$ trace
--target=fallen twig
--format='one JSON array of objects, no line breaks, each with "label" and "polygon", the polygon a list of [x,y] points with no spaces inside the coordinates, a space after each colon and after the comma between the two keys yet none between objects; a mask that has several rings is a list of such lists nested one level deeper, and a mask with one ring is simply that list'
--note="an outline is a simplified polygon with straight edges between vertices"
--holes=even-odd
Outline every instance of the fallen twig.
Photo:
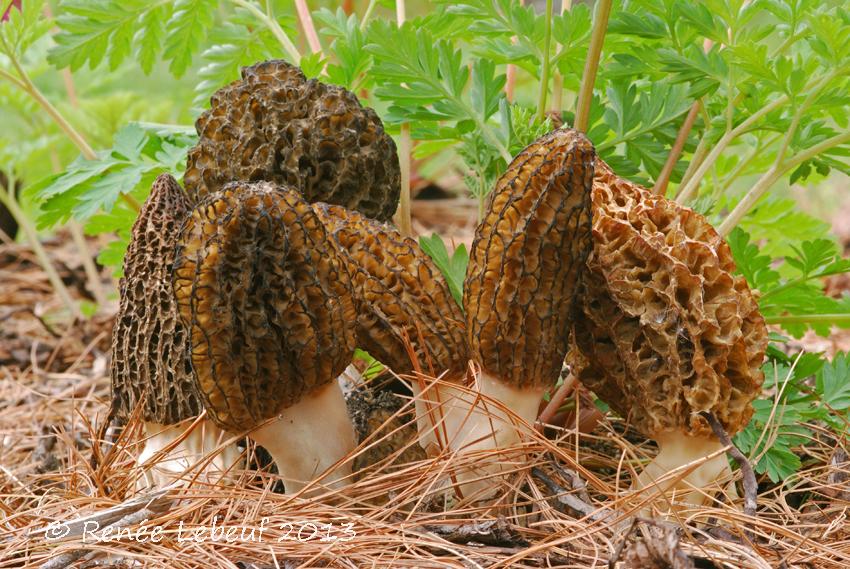
[{"label": "fallen twig", "polygon": [[621,557],[624,549],[636,527],[639,522],[638,518],[634,518],[631,524],[614,550],[608,562],[608,569],[614,569]]},{"label": "fallen twig", "polygon": [[[746,457],[733,443],[723,427],[713,414],[709,412],[701,412],[700,414],[710,425],[714,433],[724,446],[728,447],[727,453],[738,463],[742,473],[744,492],[744,513],[749,516],[755,517],[756,513],[758,488],[754,470]],[[749,538],[749,532],[747,534]]]},{"label": "fallen twig", "polygon": [[552,466],[562,477],[570,482],[573,491],[577,494],[580,499],[589,504],[591,501],[590,497],[588,493],[586,484],[579,474],[571,469],[568,469],[559,464],[557,460],[553,459],[549,462]]},{"label": "fallen twig", "polygon": [[[126,515],[115,522],[98,530],[106,532],[132,526],[150,519],[156,516],[157,512],[149,508],[143,508]],[[60,555],[42,564],[38,569],[63,569],[75,561],[88,554],[90,550],[85,548],[81,548]]]},{"label": "fallen twig", "polygon": [[[143,495],[94,514],[81,518],[63,522],[63,539],[78,537],[84,533],[87,523],[96,523],[99,528],[118,524],[131,525],[130,520],[135,520],[134,514],[146,512],[148,518],[159,512],[163,512],[170,504],[172,500],[168,495],[176,486],[172,485],[160,490]],[[55,531],[51,524],[43,528],[31,531],[29,535],[44,534],[49,531]],[[145,520],[144,516],[139,521]]]},{"label": "fallen twig", "polygon": [[501,518],[483,522],[458,525],[430,525],[422,526],[423,529],[453,543],[464,544],[472,542],[501,547],[527,547],[529,542],[517,534],[505,519]]},{"label": "fallen twig", "polygon": [[613,519],[621,518],[627,518],[625,514],[606,508],[598,508],[576,496],[558,484],[538,467],[534,467],[531,471],[533,476],[541,480],[554,495],[553,497],[556,501],[556,509],[563,511],[559,506],[564,506],[578,513],[595,521],[609,521],[613,523]]}]

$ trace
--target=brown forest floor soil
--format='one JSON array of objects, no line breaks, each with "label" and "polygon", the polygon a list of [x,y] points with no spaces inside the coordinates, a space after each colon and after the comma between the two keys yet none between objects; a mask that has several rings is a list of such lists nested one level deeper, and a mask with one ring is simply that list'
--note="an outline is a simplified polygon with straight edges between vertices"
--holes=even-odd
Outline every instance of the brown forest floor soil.
[{"label": "brown forest floor soil", "polygon": [[[402,464],[390,458],[366,471],[348,489],[310,500],[275,493],[273,476],[251,470],[235,473],[237,480],[227,487],[197,483],[135,501],[133,457],[139,450],[140,428],[131,424],[120,437],[104,429],[109,407],[108,353],[113,307],[86,322],[69,325],[32,253],[24,245],[0,244],[0,567],[314,567],[723,567],[850,568],[850,469],[846,440],[837,441],[826,433],[810,445],[800,476],[780,486],[761,479],[757,516],[750,519],[741,512],[740,500],[682,512],[668,521],[634,516],[653,492],[629,493],[630,481],[639,463],[655,454],[655,446],[625,432],[620,420],[595,417],[580,393],[572,399],[589,412],[565,418],[568,425],[582,422],[582,429],[554,429],[497,458],[516,472],[506,480],[492,480],[500,499],[484,508],[449,496],[441,486],[450,474],[482,457],[445,456]],[[85,297],[85,277],[71,245],[61,236],[45,245],[74,296]],[[419,207],[418,231],[437,231],[458,242],[470,242],[472,225],[443,215],[436,204]],[[57,523],[95,516],[101,527],[115,521],[126,528],[120,539],[100,542],[74,535],[74,527]],[[804,339],[807,349],[849,349],[850,335],[842,333],[828,339]],[[209,528],[223,526],[248,529],[234,541],[213,540]],[[139,541],[138,523],[164,531],[157,543]],[[533,460],[518,460],[523,449]]]}]

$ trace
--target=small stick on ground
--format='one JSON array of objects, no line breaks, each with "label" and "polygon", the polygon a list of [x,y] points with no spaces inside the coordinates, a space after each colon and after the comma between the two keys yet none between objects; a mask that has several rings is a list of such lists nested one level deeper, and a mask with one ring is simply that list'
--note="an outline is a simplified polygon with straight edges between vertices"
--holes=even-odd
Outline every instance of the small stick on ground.
[{"label": "small stick on ground", "polygon": [[[154,513],[162,513],[170,506],[172,499],[168,494],[178,486],[173,484],[164,488],[129,500],[107,509],[85,517],[63,522],[65,532],[62,536],[63,539],[77,537],[83,535],[87,523],[96,523],[98,527],[115,526],[119,524],[124,526],[133,524],[132,520],[136,519],[135,514],[146,513],[148,517],[152,517]],[[50,527],[32,531],[31,535],[45,533],[51,528]],[[144,517],[137,519],[141,522]]]},{"label": "small stick on ground", "polygon": [[488,545],[503,547],[529,547],[529,542],[517,534],[506,520],[500,519],[460,525],[424,525],[422,529],[453,543],[462,544],[473,542]]},{"label": "small stick on ground", "polygon": [[564,507],[568,508],[578,513],[595,521],[607,521],[613,518],[623,518],[628,517],[619,512],[606,508],[598,508],[574,495],[558,484],[538,467],[534,467],[531,471],[532,475],[542,481],[553,494],[552,498],[556,499],[556,509],[563,511]]},{"label": "small stick on ground", "polygon": [[554,458],[550,462],[553,468],[564,478],[570,482],[573,491],[577,494],[580,499],[589,504],[591,501],[586,484],[579,474],[573,470],[561,466]]},{"label": "small stick on ground", "polygon": [[714,433],[724,446],[728,447],[728,453],[738,464],[742,471],[744,492],[744,513],[752,517],[756,516],[758,487],[754,471],[746,456],[736,447],[723,427],[714,415],[709,412],[701,412],[700,414],[710,425]]},{"label": "small stick on ground", "polygon": [[[101,529],[101,531],[107,532],[138,524],[157,516],[157,512],[149,508],[143,508],[127,515],[121,518],[117,521]],[[90,552],[86,549],[78,549],[60,555],[42,564],[38,569],[63,569],[84,556]]]},{"label": "small stick on ground", "polygon": [[631,537],[639,522],[639,518],[634,518],[628,529],[612,553],[608,563],[608,569],[615,569],[617,563],[621,557],[624,549]]}]

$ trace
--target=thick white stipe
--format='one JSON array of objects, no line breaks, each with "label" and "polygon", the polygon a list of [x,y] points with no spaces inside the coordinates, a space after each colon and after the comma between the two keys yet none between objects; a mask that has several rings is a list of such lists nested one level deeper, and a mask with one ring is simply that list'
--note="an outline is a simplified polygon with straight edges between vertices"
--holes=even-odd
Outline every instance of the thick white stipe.
[{"label": "thick white stipe", "polygon": [[[309,394],[298,403],[285,409],[275,420],[253,431],[249,436],[268,451],[275,461],[287,493],[294,493],[303,489],[306,485],[352,452],[356,445],[356,437],[353,426],[349,418],[343,393],[336,380],[314,392]],[[316,485],[317,489],[322,487],[339,488],[349,483],[350,479],[340,480],[351,474],[352,466],[350,460],[339,465]]]},{"label": "thick white stipe", "polygon": [[[197,422],[189,433],[183,434],[195,423],[195,419],[190,419],[174,425],[165,425],[148,422],[144,422],[145,446],[136,463],[141,466],[147,466],[153,459],[157,462],[151,463],[137,483],[137,488],[161,487],[172,483],[193,469],[185,478],[190,481],[197,475],[200,480],[211,483],[217,482],[229,471],[242,469],[241,453],[234,443],[226,445],[212,458],[205,467],[192,468],[207,459],[225,441],[233,436],[217,427],[211,421],[204,419]],[[181,437],[184,439],[169,450],[164,450]],[[165,451],[158,460],[155,457]]]},{"label": "thick white stipe", "polygon": [[[633,485],[633,489],[652,489],[661,488],[668,497],[675,497],[675,501],[695,505],[707,505],[712,492],[718,489],[718,481],[732,474],[725,453],[721,453],[702,463],[682,478],[673,475],[669,481],[655,482],[678,467],[701,460],[723,448],[722,442],[713,437],[693,437],[677,432],[660,433],[654,437],[659,446],[659,452],[655,459],[646,466]],[[663,498],[659,498],[655,503],[663,507]]]},{"label": "thick white stipe", "polygon": [[[482,371],[476,379],[477,384],[470,393],[449,384],[434,385],[422,392],[417,384],[413,382],[420,443],[430,456],[435,456],[443,447],[455,452],[485,451],[512,447],[520,442],[522,433],[530,431],[536,420],[544,389],[540,388],[517,389]],[[482,499],[487,497],[487,490],[496,490],[499,486],[491,480],[473,480],[502,473],[506,467],[497,455],[461,473],[456,476],[464,497],[476,494]],[[482,396],[476,398],[476,392]]]}]

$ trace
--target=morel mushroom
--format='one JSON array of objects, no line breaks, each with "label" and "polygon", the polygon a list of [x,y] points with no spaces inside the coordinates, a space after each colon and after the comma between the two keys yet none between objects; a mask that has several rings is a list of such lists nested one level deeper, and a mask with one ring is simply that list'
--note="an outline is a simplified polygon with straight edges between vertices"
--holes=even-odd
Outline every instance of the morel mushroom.
[{"label": "morel mushroom", "polygon": [[[587,256],[592,248],[590,194],[594,170],[595,150],[587,138],[577,130],[559,129],[540,138],[516,156],[488,198],[485,214],[474,235],[464,289],[464,304],[471,355],[481,368],[476,380],[477,392],[496,400],[526,423],[533,425],[544,390],[555,385],[567,350],[572,315]],[[519,428],[501,407],[456,399],[448,419],[450,445],[454,449],[481,450],[508,447],[519,440]],[[496,463],[463,475],[465,480],[502,468]],[[476,491],[490,484],[485,481],[466,484],[463,492]]]},{"label": "morel mushroom", "polygon": [[[573,344],[568,358],[577,377],[641,433],[657,441],[661,452],[640,474],[635,487],[646,487],[668,472],[723,448],[700,412],[711,412],[731,435],[747,425],[753,411],[751,403],[761,389],[763,378],[761,367],[767,343],[767,331],[756,302],[743,277],[732,276],[735,267],[729,247],[701,215],[616,176],[605,163],[598,162],[593,191],[593,218],[594,252],[590,259],[581,314],[574,322]],[[719,453],[676,483],[669,483],[684,501],[695,504],[704,503],[706,494],[699,491],[729,472],[727,457]]]},{"label": "morel mushroom", "polygon": [[[432,373],[449,382],[464,381],[468,364],[468,353],[463,313],[451,295],[448,285],[439,269],[414,240],[403,236],[392,226],[372,220],[339,206],[317,203],[314,207],[337,247],[351,279],[357,315],[356,326],[357,345],[398,374],[411,374],[415,369],[407,345],[413,346],[414,355],[422,371]],[[438,451],[433,429],[436,415],[426,402],[433,399],[435,405],[451,400],[451,394],[441,385],[431,385],[432,392],[422,396],[420,378],[412,380],[421,446],[432,454]]]},{"label": "morel mushroom", "polygon": [[357,315],[356,332],[358,346],[399,374],[412,373],[413,365],[404,340],[409,340],[423,369],[441,373],[449,370],[451,377],[464,376],[468,357],[462,311],[452,297],[444,277],[430,258],[413,239],[404,237],[393,227],[338,206],[316,203],[313,207],[337,247],[352,284]]},{"label": "morel mushroom", "polygon": [[218,426],[232,432],[246,432],[273,456],[288,493],[298,491],[322,472],[329,470],[327,486],[338,487],[352,468],[345,459],[357,442],[337,378],[351,362],[354,348],[353,311],[348,274],[340,264],[319,217],[295,190],[263,182],[229,184],[222,192],[208,196],[196,206],[183,228],[174,268],[174,292],[182,319],[191,328],[192,357],[198,391],[209,415]]},{"label": "morel mushroom", "polygon": [[322,201],[341,205],[380,220],[389,220],[396,210],[400,191],[400,169],[394,141],[384,132],[381,121],[371,108],[362,108],[355,95],[338,86],[327,85],[315,80],[307,80],[301,70],[283,61],[275,60],[262,62],[242,70],[242,78],[216,92],[211,99],[211,108],[198,118],[195,127],[201,139],[189,152],[184,182],[190,194],[196,201],[233,181],[268,181],[298,189],[308,202]]},{"label": "morel mushroom", "polygon": [[[180,320],[172,293],[171,276],[175,250],[181,224],[192,208],[177,180],[165,173],[157,178],[132,230],[132,237],[124,261],[124,275],[120,282],[120,306],[113,332],[111,370],[113,415],[120,421],[127,421],[139,407],[146,437],[145,447],[138,460],[138,464],[146,464],[161,451],[167,450],[167,458],[158,462],[148,473],[148,483],[165,484],[218,447],[224,433],[205,419],[174,446],[174,442],[182,437],[189,421],[199,415],[202,408],[193,386],[188,331]],[[235,464],[240,454],[234,445],[230,445],[211,462],[212,469],[223,471]]]}]

